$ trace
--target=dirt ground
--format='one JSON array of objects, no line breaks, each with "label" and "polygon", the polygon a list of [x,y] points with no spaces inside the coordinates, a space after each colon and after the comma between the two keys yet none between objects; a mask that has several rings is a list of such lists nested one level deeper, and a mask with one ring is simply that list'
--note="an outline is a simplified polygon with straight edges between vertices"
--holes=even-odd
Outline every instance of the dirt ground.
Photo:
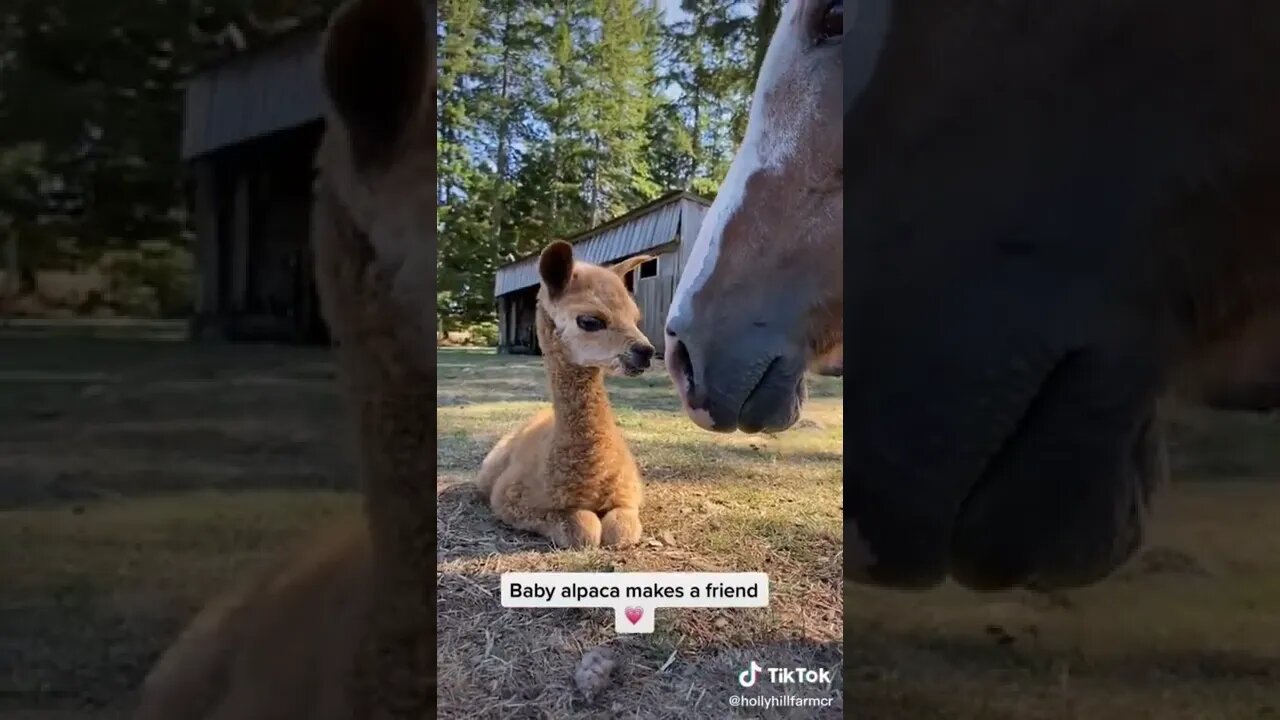
[{"label": "dirt ground", "polygon": [[[637,552],[552,552],[536,538],[498,527],[466,486],[491,442],[543,402],[539,363],[452,349],[441,353],[439,460],[440,717],[549,718],[787,717],[779,712],[733,711],[725,705],[738,671],[751,661],[844,669],[832,687],[810,690],[836,698],[831,710],[793,710],[790,717],[923,718],[1161,718],[1280,718],[1280,534],[1273,519],[1280,505],[1280,419],[1178,409],[1173,414],[1176,482],[1161,495],[1152,546],[1134,565],[1095,589],[1046,598],[1020,594],[977,596],[949,587],[918,595],[849,588],[841,595],[840,380],[822,379],[804,427],[776,438],[712,435],[688,428],[660,374],[614,383],[612,396],[648,481],[645,542]],[[328,517],[357,508],[342,409],[325,349],[52,338],[0,339],[0,717],[4,720],[105,720],[126,717],[133,690],[157,654],[212,591]],[[605,610],[503,610],[497,606],[498,573],[518,569],[767,570],[775,597],[767,610],[662,610],[654,636],[617,637]],[[574,690],[570,673],[584,650],[603,644],[616,648],[621,665],[613,685],[590,702]]]}]

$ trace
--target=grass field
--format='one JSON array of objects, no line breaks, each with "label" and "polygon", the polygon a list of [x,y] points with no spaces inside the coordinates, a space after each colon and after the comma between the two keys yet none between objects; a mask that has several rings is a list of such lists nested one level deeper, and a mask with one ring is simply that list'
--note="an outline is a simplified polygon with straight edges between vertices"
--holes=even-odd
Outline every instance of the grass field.
[{"label": "grass field", "polygon": [[163,647],[210,594],[331,514],[356,508],[352,470],[342,443],[346,436],[329,356],[325,350],[48,337],[0,340],[0,719],[126,718],[133,690]]},{"label": "grass field", "polygon": [[[660,373],[611,383],[620,421],[647,476],[646,541],[635,552],[553,552],[533,537],[497,526],[467,486],[489,445],[543,402],[543,383],[537,359],[500,358],[473,351],[440,353],[439,537],[441,717],[582,718],[734,717],[725,702],[746,662],[845,668],[831,711],[795,710],[792,717],[950,718],[1223,718],[1280,718],[1280,496],[1280,420],[1179,409],[1174,415],[1175,483],[1160,496],[1153,545],[1132,567],[1095,589],[1046,598],[1019,594],[979,597],[948,587],[918,595],[849,588],[841,601],[840,380],[823,379],[802,428],[776,438],[710,435],[687,425]],[[103,720],[124,717],[137,684],[158,652],[209,594],[307,529],[357,507],[342,411],[326,350],[46,338],[0,341],[0,719]],[[615,637],[610,613],[602,610],[501,610],[497,598],[498,572],[515,569],[611,569],[620,570],[767,570],[775,597],[768,610],[662,610],[654,636]],[[615,647],[621,664],[613,685],[591,703],[574,691],[571,673],[583,651],[603,643]],[[784,717],[756,710],[742,717]]]},{"label": "grass field", "polygon": [[[753,659],[764,665],[834,669],[833,688],[814,688],[805,694],[835,698],[830,709],[801,708],[768,717],[840,717],[843,706],[841,681],[841,410],[838,380],[822,379],[812,385],[814,400],[799,430],[775,438],[715,435],[698,430],[684,418],[664,372],[609,381],[616,414],[646,479],[645,539],[636,551],[552,552],[541,539],[499,527],[469,486],[483,457],[496,440],[545,404],[544,373],[539,358],[513,359],[472,351],[440,352],[439,611],[440,717],[516,717],[595,718],[603,716],[657,718],[734,717],[728,704],[738,675]],[[717,571],[768,571],[771,581],[771,606],[766,609],[660,609],[653,636],[616,636],[612,610],[505,610],[498,606],[498,573],[514,570]],[[610,644],[620,659],[620,673],[609,691],[594,704],[574,693],[571,675],[585,649]]]}]

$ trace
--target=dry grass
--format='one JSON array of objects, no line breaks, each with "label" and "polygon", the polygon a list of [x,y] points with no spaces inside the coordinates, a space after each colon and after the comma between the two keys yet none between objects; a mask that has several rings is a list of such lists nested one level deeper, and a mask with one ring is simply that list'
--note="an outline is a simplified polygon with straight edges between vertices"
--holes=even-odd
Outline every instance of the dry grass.
[{"label": "dry grass", "polygon": [[[633,380],[610,380],[611,394],[620,423],[646,478],[645,535],[639,550],[555,552],[542,539],[499,526],[469,484],[490,445],[545,403],[544,374],[538,358],[500,358],[472,351],[440,352],[439,609],[440,717],[655,718],[760,716],[759,710],[738,715],[727,705],[739,672],[753,659],[764,665],[834,669],[835,687],[811,689],[808,694],[835,697],[831,708],[771,712],[768,717],[839,717],[843,708],[839,672],[842,660],[840,467],[842,438],[839,381],[824,379],[815,384],[816,399],[801,430],[776,438],[714,435],[693,429],[684,418],[661,371]],[[771,576],[771,606],[763,609],[661,609],[653,636],[616,636],[611,611],[602,609],[508,610],[499,607],[498,578],[505,571],[752,571],[764,569]],[[621,662],[613,683],[600,697],[587,699],[573,685],[572,673],[583,653],[602,644],[614,648]]]},{"label": "dry grass", "polygon": [[[333,514],[355,511],[357,501],[329,354],[321,349],[46,338],[0,341],[0,594],[0,718],[124,718],[139,680],[179,628],[212,593]],[[828,499],[839,495],[839,404],[826,380],[814,415],[822,422],[779,442],[688,433],[660,376],[624,382],[616,387],[621,418],[651,481],[645,520],[656,541],[633,553],[551,553],[538,539],[493,526],[486,510],[463,488],[493,438],[525,416],[543,390],[538,364],[464,352],[442,353],[441,424],[441,646],[457,652],[443,667],[442,717],[687,717],[694,706],[703,717],[723,717],[729,684],[748,659],[830,667],[840,665],[839,511]],[[654,637],[616,642],[607,611],[502,611],[497,604],[497,572],[505,568],[600,568],[612,565],[621,569],[771,569],[776,600],[768,610],[664,611]],[[617,645],[621,665],[612,687],[589,706],[570,689],[572,668],[584,649],[604,642]]]},{"label": "dry grass", "polygon": [[[1178,410],[1174,415],[1176,483],[1161,496],[1152,553],[1100,587],[1051,599],[1020,595],[978,597],[950,587],[918,595],[850,588],[840,603],[839,381],[821,381],[811,425],[777,439],[715,436],[688,429],[660,375],[615,383],[614,398],[648,480],[647,543],[634,553],[553,552],[535,537],[497,527],[465,486],[491,441],[530,412],[544,391],[536,363],[452,350],[442,354],[440,482],[441,717],[588,718],[733,717],[724,704],[736,672],[749,660],[827,667],[845,663],[843,694],[851,716],[861,719],[1238,719],[1280,717],[1280,434],[1278,418]],[[357,504],[329,355],[320,349],[44,339],[0,340],[0,718],[16,720],[122,720],[132,700],[132,691],[159,651],[211,592],[333,514],[352,512]],[[768,569],[774,581],[775,603],[765,610],[662,610],[654,636],[618,639],[604,610],[501,610],[497,600],[497,574],[505,569]],[[602,643],[618,648],[620,673],[603,696],[590,703],[572,688],[572,670],[583,651]],[[841,622],[850,642],[841,651]],[[822,717],[809,709],[792,717]]]},{"label": "dry grass", "polygon": [[1175,482],[1159,496],[1149,548],[1120,573],[1094,588],[1048,597],[1017,593],[983,597],[949,586],[928,593],[909,594],[850,587],[846,593],[848,697],[859,718],[977,720],[1236,720],[1280,717],[1280,492],[1280,417],[1221,413],[1177,407],[1171,410]]},{"label": "dry grass", "polygon": [[358,508],[348,453],[342,448],[343,419],[328,353],[324,349],[197,345],[164,342],[78,339],[51,335],[42,338],[0,339],[0,718],[116,720],[127,716],[133,691],[160,651],[211,593],[334,513]]}]

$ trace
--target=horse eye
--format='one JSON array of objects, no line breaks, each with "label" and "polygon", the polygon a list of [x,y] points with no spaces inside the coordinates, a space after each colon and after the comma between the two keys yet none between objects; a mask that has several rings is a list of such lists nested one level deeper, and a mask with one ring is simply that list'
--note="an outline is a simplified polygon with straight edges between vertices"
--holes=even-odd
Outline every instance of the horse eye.
[{"label": "horse eye", "polygon": [[606,325],[605,321],[598,317],[587,315],[581,315],[576,318],[578,327],[587,332],[595,332],[604,329]]},{"label": "horse eye", "polygon": [[828,4],[818,25],[816,33],[816,39],[819,43],[834,39],[839,38],[843,35],[843,0],[832,0]]}]

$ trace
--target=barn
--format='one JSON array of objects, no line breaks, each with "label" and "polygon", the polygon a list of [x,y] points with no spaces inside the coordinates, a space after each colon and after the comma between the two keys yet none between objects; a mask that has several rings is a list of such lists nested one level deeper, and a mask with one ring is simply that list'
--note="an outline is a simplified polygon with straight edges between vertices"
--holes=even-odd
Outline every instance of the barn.
[{"label": "barn", "polygon": [[[656,259],[645,264],[628,276],[627,282],[643,315],[642,329],[661,356],[665,335],[662,327],[678,280],[710,201],[684,191],[673,191],[645,205],[601,225],[568,238],[575,248],[575,258],[598,264],[614,263],[641,254],[655,255]],[[536,253],[498,268],[495,278],[495,294],[498,316],[499,353],[539,353],[535,327],[536,296],[539,285],[537,266],[538,257]]]},{"label": "barn", "polygon": [[322,28],[311,24],[278,36],[270,42],[199,69],[187,80],[180,153],[187,170],[195,238],[196,282],[192,335],[198,338],[303,342],[322,341],[327,337],[314,286],[308,239],[314,156],[322,136],[324,103],[316,57]]}]

